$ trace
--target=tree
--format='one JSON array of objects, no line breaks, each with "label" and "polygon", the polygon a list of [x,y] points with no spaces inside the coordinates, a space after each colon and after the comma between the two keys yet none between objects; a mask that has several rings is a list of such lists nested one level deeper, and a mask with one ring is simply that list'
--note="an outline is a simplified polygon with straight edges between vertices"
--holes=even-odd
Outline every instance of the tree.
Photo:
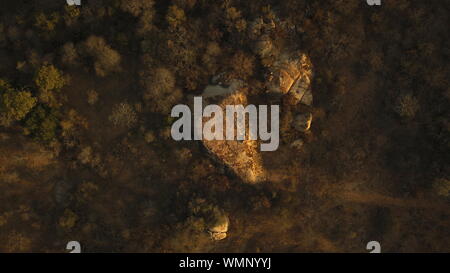
[{"label": "tree", "polygon": [[407,118],[413,118],[416,114],[420,107],[418,100],[413,96],[410,94],[405,94],[407,95],[402,95],[398,98],[396,107],[395,108],[396,112],[402,117]]},{"label": "tree", "polygon": [[73,25],[80,16],[81,15],[81,11],[79,7],[75,5],[71,6],[67,5],[65,7],[64,15],[63,15],[66,25],[71,26]]},{"label": "tree", "polygon": [[132,127],[136,124],[137,120],[137,115],[135,111],[131,105],[127,103],[122,103],[115,105],[113,108],[112,114],[109,116],[109,120],[114,124],[114,126],[131,128]]},{"label": "tree", "polygon": [[446,179],[438,179],[434,181],[433,186],[432,184],[433,191],[436,195],[445,198],[449,198],[450,196],[450,180]]},{"label": "tree", "polygon": [[98,76],[103,77],[112,72],[116,72],[120,71],[121,67],[120,68],[121,57],[118,52],[113,49],[105,42],[104,38],[93,35],[84,42],[84,47],[86,54],[93,59],[94,63],[94,67],[95,71]]},{"label": "tree", "polygon": [[54,94],[55,91],[59,91],[66,83],[66,81],[63,76],[62,72],[52,65],[48,64],[44,64],[37,72],[34,81],[39,91],[38,95],[40,100],[41,101],[52,106],[57,104]]},{"label": "tree", "polygon": [[148,72],[144,72],[142,76],[142,83],[144,86],[144,99],[150,103],[151,110],[154,111],[168,113],[173,105],[175,103],[181,99],[182,95],[180,89],[176,88],[175,85],[176,83],[175,78],[171,71],[165,68],[158,68]]},{"label": "tree", "polygon": [[35,78],[35,83],[39,90],[45,91],[49,91],[56,90],[62,88],[65,84],[65,80],[62,73],[55,67],[53,65],[45,64],[38,71]]},{"label": "tree", "polygon": [[70,42],[65,44],[64,45],[61,50],[61,59],[62,63],[68,66],[75,66],[79,64],[79,56],[76,48],[73,43]]},{"label": "tree", "polygon": [[215,42],[211,42],[207,44],[206,51],[202,57],[202,60],[207,70],[214,74],[217,70],[218,66],[218,56],[220,56],[222,52],[222,51],[219,44]]},{"label": "tree", "polygon": [[129,13],[136,17],[140,16],[144,13],[153,10],[154,2],[153,0],[144,0],[146,1],[138,0],[121,0],[121,3],[120,8],[124,11]]},{"label": "tree", "polygon": [[95,105],[97,103],[99,95],[95,90],[91,89],[89,90],[88,90],[87,94],[87,98],[88,104],[93,105]]},{"label": "tree", "polygon": [[36,15],[35,20],[35,26],[46,32],[50,32],[54,30],[56,26],[59,21],[60,17],[57,13],[53,13],[48,16],[44,13],[40,13]]},{"label": "tree", "polygon": [[176,29],[183,24],[186,20],[186,16],[184,10],[175,5],[171,5],[173,6],[170,6],[168,12],[166,16],[167,23],[168,23],[170,28],[172,29]]},{"label": "tree", "polygon": [[57,112],[47,106],[43,105],[39,105],[33,109],[28,116],[25,121],[25,134],[30,135],[36,140],[44,142],[49,142],[55,138],[57,130],[59,126],[59,120],[57,117]]},{"label": "tree", "polygon": [[140,35],[145,34],[150,31],[152,30],[153,26],[154,10],[152,9],[150,10],[145,10],[140,17],[137,29],[137,33]]},{"label": "tree", "polygon": [[238,51],[235,55],[234,54],[230,61],[230,65],[232,68],[236,77],[240,79],[246,79],[252,75],[253,75],[254,65],[254,57],[247,54],[242,51]]},{"label": "tree", "polygon": [[247,27],[247,23],[245,19],[243,18],[242,17],[241,13],[237,8],[233,7],[227,7],[229,8],[225,8],[225,19],[226,17],[225,23],[229,32],[231,32],[235,29],[239,32],[243,32],[246,28]]},{"label": "tree", "polygon": [[154,0],[148,0],[144,1],[140,0],[122,0],[120,6],[122,10],[131,14],[139,19],[137,30],[138,34],[143,34],[147,32],[152,29],[152,25],[155,12],[154,7],[153,9],[154,4]]},{"label": "tree", "polygon": [[28,113],[36,104],[36,98],[34,98],[30,92],[26,91],[18,91],[13,89],[5,82],[0,80],[0,94],[1,98],[0,103],[0,125],[9,126],[12,122],[22,120]]}]

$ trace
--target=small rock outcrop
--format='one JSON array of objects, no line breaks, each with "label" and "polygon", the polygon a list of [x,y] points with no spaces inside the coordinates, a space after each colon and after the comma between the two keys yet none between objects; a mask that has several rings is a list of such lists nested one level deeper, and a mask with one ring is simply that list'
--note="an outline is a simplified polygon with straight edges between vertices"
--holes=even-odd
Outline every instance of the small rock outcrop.
[{"label": "small rock outcrop", "polygon": [[229,218],[223,213],[220,214],[215,216],[215,217],[208,228],[208,232],[210,233],[212,239],[217,241],[218,240],[222,240],[226,238],[227,236],[228,229],[229,225]]},{"label": "small rock outcrop", "polygon": [[224,86],[219,83],[219,84],[212,85],[208,85],[204,90],[202,94],[203,99],[204,98],[208,98],[218,96],[225,96],[233,93],[243,87],[243,82],[239,80],[232,80],[228,86]]},{"label": "small rock outcrop", "polygon": [[214,240],[222,240],[226,238],[229,226],[229,219],[226,213],[222,209],[215,205],[207,201],[206,199],[198,198],[189,203],[189,208],[192,215],[193,219],[197,219],[192,222],[197,222],[201,223],[199,227],[203,232],[205,231],[210,234],[211,238]]}]

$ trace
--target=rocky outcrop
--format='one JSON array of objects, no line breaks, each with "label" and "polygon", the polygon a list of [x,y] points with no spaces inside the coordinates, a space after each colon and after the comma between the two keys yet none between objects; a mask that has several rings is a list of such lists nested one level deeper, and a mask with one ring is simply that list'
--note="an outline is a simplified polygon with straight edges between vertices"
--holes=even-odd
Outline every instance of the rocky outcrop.
[{"label": "rocky outcrop", "polygon": [[[262,165],[262,157],[259,150],[259,141],[255,140],[250,140],[247,132],[245,139],[244,141],[232,140],[203,140],[203,144],[210,152],[227,166],[238,176],[245,181],[251,183],[255,183],[263,181],[265,177],[265,172]],[[240,90],[219,100],[218,105],[225,111],[226,105],[248,105],[247,97],[244,91]],[[204,118],[203,123],[207,122],[210,118]],[[239,128],[239,130],[247,130],[245,128]],[[223,127],[226,128],[225,121]],[[236,133],[238,129],[235,125]]]},{"label": "rocky outcrop", "polygon": [[[249,139],[248,128],[235,128],[235,131],[240,130],[246,130],[245,139],[241,141],[235,140],[203,140],[203,143],[207,150],[217,159],[232,170],[233,172],[245,182],[250,183],[257,183],[266,180],[268,176],[267,171],[263,165],[263,158],[259,149],[260,141]],[[307,56],[303,54],[284,55],[270,68],[271,72],[266,85],[269,92],[289,97],[296,104],[312,105],[313,99],[311,89],[312,66]],[[211,85],[207,86],[202,95],[208,104],[217,104],[225,113],[226,105],[248,105],[246,92],[242,81],[236,80],[232,80],[228,86],[218,85]],[[304,113],[296,116],[294,120],[293,128],[302,133],[307,132],[310,128],[312,120],[312,113]],[[299,139],[296,143],[292,143],[297,149],[304,145],[303,140]],[[204,124],[211,118],[204,118],[203,122]],[[226,128],[225,120],[222,128]],[[261,45],[261,51],[265,47]]]},{"label": "rocky outcrop", "polygon": [[196,222],[201,224],[195,228],[199,228],[203,231],[208,232],[213,240],[221,240],[226,238],[230,222],[228,216],[222,209],[206,200],[207,199],[198,198],[189,203],[189,209],[192,214],[192,217],[190,222],[191,224]]},{"label": "rocky outcrop", "polygon": [[312,65],[309,59],[305,54],[291,56],[285,55],[281,56],[279,60],[270,68],[271,72],[268,81],[268,91],[272,93],[283,95],[288,95],[292,97],[296,103],[300,103],[311,106],[313,99],[311,89],[311,80],[313,75],[312,70]]},{"label": "rocky outcrop", "polygon": [[204,90],[202,94],[202,98],[207,98],[219,96],[225,96],[234,93],[244,86],[243,82],[239,80],[232,80],[230,84],[227,86],[223,86],[220,84],[221,83],[208,85]]},{"label": "rocky outcrop", "polygon": [[229,225],[229,218],[223,213],[221,214],[216,216],[213,220],[208,228],[208,232],[210,233],[212,239],[215,240],[222,240],[226,238],[227,236],[228,229]]}]

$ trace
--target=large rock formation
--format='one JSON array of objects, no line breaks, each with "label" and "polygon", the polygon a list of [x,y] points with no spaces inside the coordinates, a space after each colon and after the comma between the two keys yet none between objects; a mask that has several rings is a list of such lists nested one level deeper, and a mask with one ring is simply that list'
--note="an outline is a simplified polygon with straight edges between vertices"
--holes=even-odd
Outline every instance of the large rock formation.
[{"label": "large rock formation", "polygon": [[[244,181],[248,183],[256,183],[261,182],[267,179],[267,171],[263,165],[263,158],[259,148],[261,141],[249,139],[248,128],[237,128],[235,127],[235,131],[240,130],[246,130],[245,139],[241,141],[235,140],[203,140],[203,144],[211,154],[221,162],[227,166],[238,176]],[[306,55],[302,54],[289,57],[285,54],[271,69],[271,76],[268,80],[267,84],[269,92],[287,96],[294,100],[294,104],[301,103],[307,105],[312,105],[311,81],[312,73],[312,66]],[[237,80],[233,80],[227,88],[219,86],[208,86],[205,90],[203,94],[207,104],[216,104],[220,106],[225,114],[226,105],[248,105],[246,90],[243,83]],[[296,117],[293,127],[302,132],[308,131],[311,125],[312,116],[309,112]],[[204,118],[203,122],[204,124],[211,118]],[[222,128],[226,128],[225,120]],[[245,122],[248,127],[248,120]]]},{"label": "large rock formation", "polygon": [[[251,183],[255,183],[263,181],[265,177],[265,173],[262,164],[262,158],[259,149],[259,141],[255,140],[250,140],[247,132],[243,141],[233,140],[203,140],[204,146],[219,160],[227,166],[238,176],[245,181]],[[242,89],[223,97],[217,104],[223,109],[224,113],[226,109],[226,105],[242,105],[246,106],[248,104],[246,93]],[[203,120],[204,123],[210,119],[205,117]],[[226,128],[225,120],[222,128]],[[241,130],[246,130],[246,128],[238,128]],[[236,133],[238,129],[235,125]]]},{"label": "large rock formation", "polygon": [[311,80],[313,75],[312,70],[312,65],[309,59],[305,54],[290,56],[284,54],[274,64],[271,68],[271,73],[268,82],[268,91],[272,93],[283,95],[288,95],[292,97],[296,103],[302,103],[306,105],[311,105],[312,103]]}]

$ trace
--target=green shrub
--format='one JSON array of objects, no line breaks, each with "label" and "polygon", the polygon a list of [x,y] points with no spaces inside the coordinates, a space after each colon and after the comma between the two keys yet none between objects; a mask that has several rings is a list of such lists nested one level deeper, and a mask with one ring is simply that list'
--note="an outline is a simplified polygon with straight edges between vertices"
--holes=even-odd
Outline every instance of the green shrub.
[{"label": "green shrub", "polygon": [[12,122],[21,120],[26,116],[31,109],[35,106],[36,102],[36,98],[34,98],[30,92],[24,91],[19,91],[15,90],[8,85],[5,81],[0,81],[0,125],[9,126]]},{"label": "green shrub", "polygon": [[55,96],[55,91],[58,91],[65,85],[66,81],[62,73],[57,68],[52,65],[44,64],[37,72],[34,80],[37,87],[39,91],[38,94],[39,100],[44,103],[51,105],[49,106],[54,106],[58,105],[57,100]]},{"label": "green shrub", "polygon": [[55,110],[43,105],[39,105],[34,108],[28,116],[25,121],[25,133],[32,136],[35,140],[45,142],[49,142],[55,138],[59,127],[59,119],[57,118],[58,114]]},{"label": "green shrub", "polygon": [[35,77],[35,83],[37,87],[38,87],[40,91],[48,91],[61,89],[65,84],[65,80],[62,73],[55,67],[53,65],[45,64],[38,71]]}]

